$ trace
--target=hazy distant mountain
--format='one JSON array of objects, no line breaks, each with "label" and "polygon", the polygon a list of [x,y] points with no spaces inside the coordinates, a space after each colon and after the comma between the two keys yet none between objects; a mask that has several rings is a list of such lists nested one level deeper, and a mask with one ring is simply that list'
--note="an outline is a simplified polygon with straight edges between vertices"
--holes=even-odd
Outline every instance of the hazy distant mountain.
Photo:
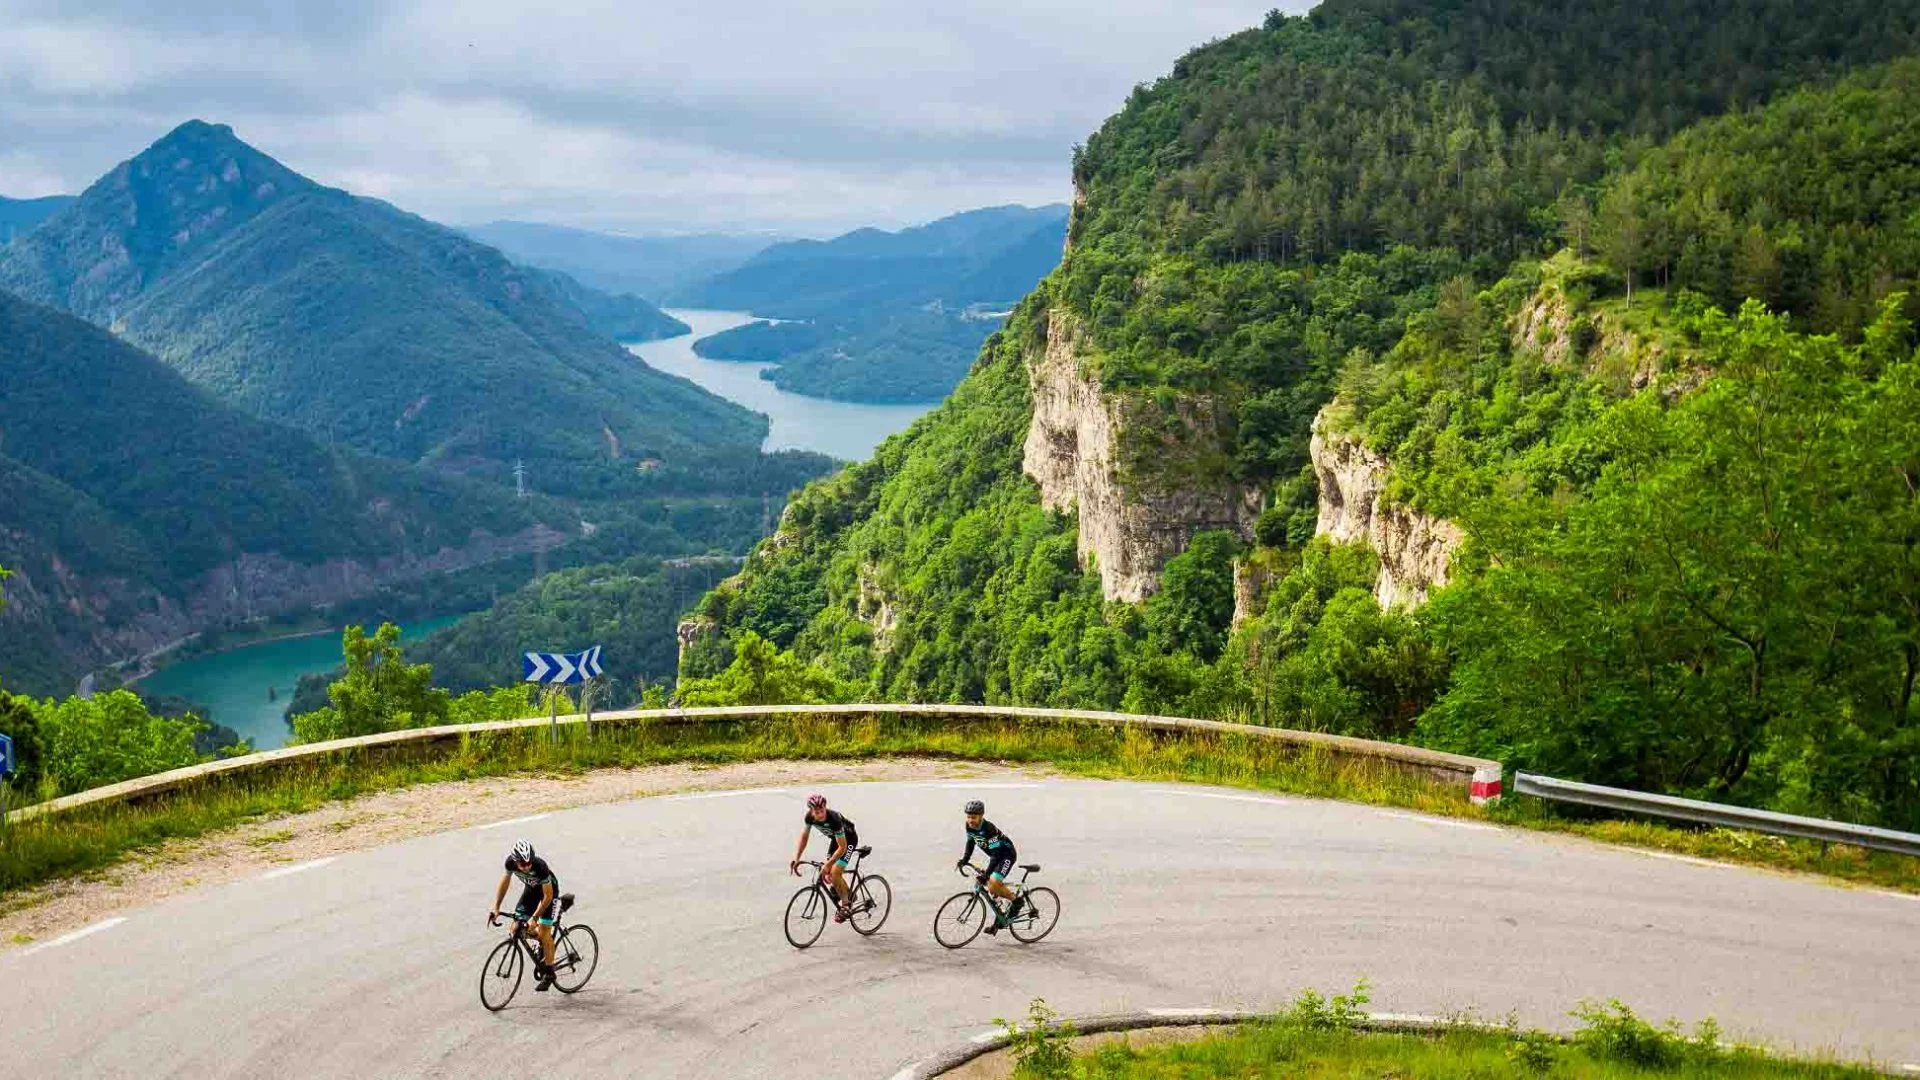
[{"label": "hazy distant mountain", "polygon": [[502,221],[463,230],[470,236],[495,246],[522,264],[563,271],[591,287],[617,294],[631,294],[660,303],[676,303],[687,291],[714,276],[736,268],[761,251],[783,239],[776,236],[699,235],[630,237],[527,222]]},{"label": "hazy distant mountain", "polygon": [[774,317],[804,318],[860,314],[880,308],[939,302],[956,309],[983,302],[1010,302],[1022,295],[1059,262],[1069,209],[1062,204],[1035,208],[1008,206],[969,211],[896,233],[864,228],[827,241],[794,241],[769,247],[736,269],[718,275],[688,295],[691,305],[743,310]]},{"label": "hazy distant mountain", "polygon": [[613,494],[636,483],[701,488],[711,463],[754,457],[766,427],[764,419],[678,379],[640,365],[555,294],[550,279],[515,266],[494,249],[382,203],[320,186],[240,141],[228,127],[188,122],[92,185],[77,201],[0,253],[0,288],[71,311],[147,349],[195,382],[253,413],[380,455],[501,479],[517,458],[537,466],[546,491]]},{"label": "hazy distant mountain", "polygon": [[75,200],[74,196],[59,195],[28,199],[12,199],[0,195],[0,245],[8,244],[18,236],[25,235],[42,221],[68,206]]},{"label": "hazy distant mountain", "polygon": [[594,330],[618,342],[638,342],[678,336],[690,332],[690,327],[647,301],[631,294],[615,294],[588,287],[564,272],[527,266],[523,268],[542,278],[559,300],[580,313]]},{"label": "hazy distant mountain", "polygon": [[1065,238],[1067,207],[1009,207],[970,211],[896,233],[864,228],[828,241],[800,241],[770,247],[743,266],[711,280],[692,298],[703,306],[740,309],[797,321],[749,324],[700,340],[695,351],[713,358],[778,364],[762,376],[784,388],[801,394],[864,402],[939,401],[964,377],[985,339],[1001,322],[996,315],[1034,287],[1059,261]]},{"label": "hazy distant mountain", "polygon": [[571,519],[547,503],[515,499],[503,489],[321,445],[299,432],[245,415],[189,384],[166,365],[80,319],[0,293],[0,564],[14,571],[0,613],[0,666],[10,688],[44,693],[67,689],[76,673],[211,625],[351,598],[410,575],[482,562],[533,548],[542,507],[551,525],[567,530]]}]

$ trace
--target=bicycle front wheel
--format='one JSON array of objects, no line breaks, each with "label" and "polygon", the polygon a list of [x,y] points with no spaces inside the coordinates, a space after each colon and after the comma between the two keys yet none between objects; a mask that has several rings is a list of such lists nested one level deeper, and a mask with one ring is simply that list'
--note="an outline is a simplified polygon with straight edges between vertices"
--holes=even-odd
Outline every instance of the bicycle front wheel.
[{"label": "bicycle front wheel", "polygon": [[484,1007],[490,1011],[500,1011],[509,1003],[517,992],[524,972],[524,955],[516,941],[510,938],[502,941],[491,951],[482,972],[480,984],[480,995]]},{"label": "bicycle front wheel", "polygon": [[949,949],[957,949],[967,944],[981,933],[990,917],[986,904],[976,892],[963,892],[951,896],[937,912],[934,925],[934,936],[939,943]]},{"label": "bicycle front wheel", "polygon": [[1056,924],[1060,913],[1060,902],[1056,893],[1048,887],[1038,887],[1026,891],[1020,913],[1009,921],[1009,929],[1014,938],[1023,943],[1035,943],[1048,935]]},{"label": "bicycle front wheel", "polygon": [[891,900],[890,886],[884,878],[877,875],[862,876],[858,885],[853,892],[850,922],[854,930],[863,936],[870,936],[879,930],[890,914]]},{"label": "bicycle front wheel", "polygon": [[583,924],[576,924],[565,928],[555,943],[554,986],[565,994],[573,994],[584,988],[597,967],[598,953],[597,936],[591,928]]},{"label": "bicycle front wheel", "polygon": [[794,893],[787,907],[784,923],[786,938],[795,949],[805,949],[818,940],[827,922],[829,905],[816,886],[807,886]]}]

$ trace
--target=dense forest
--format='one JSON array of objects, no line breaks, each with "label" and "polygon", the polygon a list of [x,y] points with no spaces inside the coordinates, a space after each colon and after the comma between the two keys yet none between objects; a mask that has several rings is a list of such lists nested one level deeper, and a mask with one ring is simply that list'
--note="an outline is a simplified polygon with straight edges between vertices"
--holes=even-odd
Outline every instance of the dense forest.
[{"label": "dense forest", "polygon": [[[1856,1],[1665,4],[1332,0],[1196,50],[1134,96],[1075,156],[1076,206],[1066,261],[1007,319],[948,402],[861,464],[805,490],[741,577],[704,598],[700,610],[722,633],[689,655],[681,676],[710,688],[744,647],[782,649],[847,699],[972,700],[1177,712],[1418,741],[1570,777],[1920,827],[1920,563],[1920,431],[1916,379],[1914,65],[1896,58],[1920,50],[1920,11]],[[1125,490],[1153,492],[1202,475],[1256,490],[1267,508],[1249,534],[1201,532],[1167,563],[1144,604],[1105,602],[1098,574],[1077,557],[1074,517],[1047,512],[1020,465],[1032,407],[1027,363],[1053,340],[1073,340],[1080,365],[1133,420],[1113,465]],[[1307,451],[1315,420],[1388,456],[1392,504],[1453,519],[1466,532],[1453,584],[1422,607],[1379,607],[1374,551],[1315,537],[1317,488]],[[1226,420],[1197,449],[1178,429],[1194,407]],[[1234,626],[1236,582],[1256,588]]]}]

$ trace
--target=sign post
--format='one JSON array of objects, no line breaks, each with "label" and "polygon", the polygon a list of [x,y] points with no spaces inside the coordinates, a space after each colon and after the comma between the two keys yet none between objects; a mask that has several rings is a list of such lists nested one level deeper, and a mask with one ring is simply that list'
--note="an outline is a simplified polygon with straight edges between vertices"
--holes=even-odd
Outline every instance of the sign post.
[{"label": "sign post", "polygon": [[[523,681],[549,686],[579,684],[598,677],[603,673],[601,661],[601,647],[593,646],[580,653],[552,653],[528,652],[523,655]],[[557,742],[557,697],[550,693],[550,738]],[[588,707],[588,721],[590,726],[590,703]],[[588,699],[583,691],[583,703]]]},{"label": "sign post", "polygon": [[7,802],[10,778],[16,770],[13,742],[9,736],[0,733],[0,829],[7,826]]}]

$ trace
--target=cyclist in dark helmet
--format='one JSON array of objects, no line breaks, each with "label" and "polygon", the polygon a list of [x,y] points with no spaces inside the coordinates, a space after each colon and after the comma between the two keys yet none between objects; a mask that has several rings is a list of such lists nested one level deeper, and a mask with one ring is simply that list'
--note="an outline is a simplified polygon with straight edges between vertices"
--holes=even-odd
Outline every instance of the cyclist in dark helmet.
[{"label": "cyclist in dark helmet", "polygon": [[1009,903],[1004,915],[996,914],[996,924],[985,931],[991,936],[1016,914],[1022,900],[1005,883],[1005,876],[1015,865],[1017,853],[1011,838],[984,817],[984,802],[972,799],[964,805],[966,848],[956,866],[965,868],[977,846],[988,860],[988,867],[980,873],[980,879],[990,893]]},{"label": "cyclist in dark helmet", "polygon": [[522,840],[515,844],[505,863],[505,872],[499,884],[495,901],[489,916],[489,925],[496,925],[501,914],[501,903],[512,881],[518,877],[524,888],[512,916],[514,923],[530,925],[542,947],[542,962],[536,966],[536,991],[548,991],[553,981],[552,965],[555,947],[553,931],[558,912],[559,882],[546,861],[535,854],[533,847],[528,841]]},{"label": "cyclist in dark helmet", "polygon": [[829,809],[824,794],[811,794],[807,800],[807,807],[795,854],[790,864],[790,873],[797,876],[800,859],[804,854],[813,831],[817,830],[828,838],[830,849],[825,861],[828,879],[839,899],[835,922],[844,922],[849,915],[850,889],[842,875],[859,843],[857,829],[852,821],[837,811]]}]

